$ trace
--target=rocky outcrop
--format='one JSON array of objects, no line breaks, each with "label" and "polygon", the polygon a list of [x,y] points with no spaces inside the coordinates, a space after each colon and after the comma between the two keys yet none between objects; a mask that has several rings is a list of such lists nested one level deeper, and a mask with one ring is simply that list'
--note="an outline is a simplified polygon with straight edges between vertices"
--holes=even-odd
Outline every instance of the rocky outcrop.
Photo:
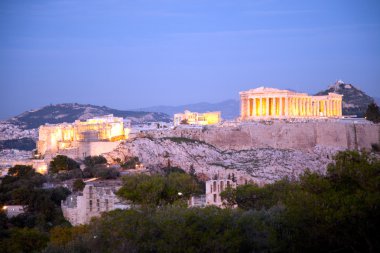
[{"label": "rocky outcrop", "polygon": [[315,95],[326,95],[331,92],[343,95],[343,115],[356,115],[363,118],[369,104],[375,100],[366,94],[366,93],[357,88],[351,84],[346,83],[340,80],[329,86],[328,89],[319,92]]},{"label": "rocky outcrop", "polygon": [[311,151],[304,151],[287,149],[262,148],[246,150],[232,150],[224,151],[204,142],[183,138],[167,138],[139,138],[122,144],[114,151],[104,155],[109,162],[113,162],[119,158],[122,162],[132,157],[137,156],[146,167],[152,169],[165,167],[169,165],[179,167],[187,171],[193,167],[197,173],[202,173],[211,178],[217,175],[221,178],[226,178],[230,175],[234,174],[239,181],[252,180],[260,184],[265,183],[272,182],[285,176],[296,177],[307,168],[313,171],[324,171],[326,165],[330,162],[333,155],[338,149],[329,149],[316,147]]},{"label": "rocky outcrop", "polygon": [[351,120],[347,121],[343,120],[314,120],[291,122],[275,121],[252,122],[223,126],[196,128],[178,128],[171,130],[148,131],[139,135],[152,138],[173,137],[181,137],[205,142],[223,150],[243,150],[257,148],[294,149],[305,151],[312,150],[317,146],[325,147],[331,149],[371,149],[372,144],[379,143],[380,124],[372,124],[367,121],[359,122]]},{"label": "rocky outcrop", "polygon": [[199,173],[205,173],[210,179],[216,175],[225,178],[234,173],[239,180],[253,180],[259,183],[273,182],[285,176],[296,177],[308,168],[312,171],[324,172],[328,163],[330,163],[335,153],[340,150],[365,148],[370,149],[372,144],[379,143],[380,125],[371,124],[366,122],[362,123],[334,121],[287,122],[257,122],[233,125],[224,127],[182,128],[164,131],[146,131],[134,139],[121,144],[116,150],[104,155],[111,162],[119,158],[122,162],[136,155],[147,168],[161,168],[168,165],[180,167],[185,170],[189,170],[191,166]]}]

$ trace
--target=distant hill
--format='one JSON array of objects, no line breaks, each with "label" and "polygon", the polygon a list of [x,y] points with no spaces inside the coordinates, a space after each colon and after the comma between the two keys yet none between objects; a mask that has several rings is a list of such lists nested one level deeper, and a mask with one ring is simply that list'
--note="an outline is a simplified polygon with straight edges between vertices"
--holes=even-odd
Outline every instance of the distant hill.
[{"label": "distant hill", "polygon": [[343,81],[339,80],[332,85],[328,87],[328,89],[319,92],[315,95],[327,95],[329,92],[341,94],[343,95],[343,115],[356,115],[359,117],[363,117],[366,111],[369,104],[375,100],[364,92],[357,88],[351,84],[344,83]]},{"label": "distant hill", "polygon": [[23,129],[31,129],[36,128],[47,123],[52,124],[67,122],[71,123],[78,119],[83,120],[102,115],[112,114],[117,117],[129,118],[133,123],[137,123],[157,121],[169,122],[172,118],[165,114],[157,112],[135,111],[127,111],[114,109],[104,106],[99,106],[86,104],[68,103],[63,104],[49,105],[36,110],[27,111],[6,121],[6,122],[17,125]]},{"label": "distant hill", "polygon": [[38,127],[47,123],[52,124],[56,124],[66,122],[71,123],[78,119],[83,120],[103,115],[112,114],[117,117],[129,118],[133,124],[158,121],[163,122],[170,122],[172,118],[166,114],[157,112],[135,111],[126,111],[114,109],[108,107],[73,103],[49,105],[39,109],[27,111],[19,115],[4,121],[0,121],[0,150],[5,149],[31,150],[35,148],[35,143],[38,138]]},{"label": "distant hill", "polygon": [[136,111],[142,111],[161,112],[172,116],[176,113],[180,113],[186,110],[197,112],[217,111],[221,111],[223,119],[233,119],[240,116],[240,101],[238,100],[231,99],[217,103],[208,103],[204,102],[200,103],[190,104],[175,106],[160,106],[141,108]]}]

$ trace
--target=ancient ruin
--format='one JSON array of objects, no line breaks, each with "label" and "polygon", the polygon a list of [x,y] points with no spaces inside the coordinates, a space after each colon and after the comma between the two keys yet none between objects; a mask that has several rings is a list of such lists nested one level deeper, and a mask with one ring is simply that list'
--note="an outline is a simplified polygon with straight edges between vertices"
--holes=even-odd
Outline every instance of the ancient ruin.
[{"label": "ancient ruin", "polygon": [[195,112],[191,112],[187,110],[186,109],[184,113],[178,113],[174,115],[174,125],[176,126],[181,124],[198,125],[210,125],[220,123],[221,119],[221,113],[220,111],[210,112],[201,113]]},{"label": "ancient ruin", "polygon": [[42,157],[46,155],[54,155],[58,153],[68,155],[74,158],[79,157],[84,157],[90,155],[98,155],[103,152],[108,152],[114,149],[121,140],[127,139],[131,128],[125,128],[123,118],[115,117],[112,115],[105,115],[107,116],[97,117],[83,121],[77,120],[73,123],[65,123],[53,125],[44,125],[39,128],[39,138],[37,146],[38,155]]},{"label": "ancient ruin", "polygon": [[257,118],[303,118],[338,117],[342,117],[342,95],[334,93],[330,93],[324,96],[311,96],[305,93],[297,93],[293,91],[262,87],[241,92],[240,91],[241,105],[241,120],[249,120]]}]

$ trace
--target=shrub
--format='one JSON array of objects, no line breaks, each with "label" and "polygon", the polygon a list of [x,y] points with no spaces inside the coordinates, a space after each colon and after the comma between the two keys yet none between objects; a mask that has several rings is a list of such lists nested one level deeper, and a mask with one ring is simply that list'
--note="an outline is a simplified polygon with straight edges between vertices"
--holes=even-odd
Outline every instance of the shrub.
[{"label": "shrub", "polygon": [[76,161],[66,156],[62,155],[58,155],[50,162],[49,169],[49,173],[58,173],[64,171],[68,171],[76,169],[79,169],[80,166],[79,165]]}]

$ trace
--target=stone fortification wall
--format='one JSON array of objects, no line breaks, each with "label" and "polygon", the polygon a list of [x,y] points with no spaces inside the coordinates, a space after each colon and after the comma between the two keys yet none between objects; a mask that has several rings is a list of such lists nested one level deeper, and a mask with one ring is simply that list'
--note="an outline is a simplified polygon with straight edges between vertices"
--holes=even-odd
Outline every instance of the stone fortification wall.
[{"label": "stone fortification wall", "polygon": [[233,126],[193,128],[185,128],[181,127],[173,130],[159,130],[140,133],[140,137],[150,137],[154,138],[171,137],[180,137],[193,139],[206,142],[220,149],[225,150],[231,149],[238,150],[243,150],[255,148],[273,148],[288,149],[311,150],[317,146],[321,146],[340,149],[371,149],[371,145],[376,143],[379,144],[380,136],[380,124],[358,123],[335,121],[294,122],[272,121],[274,122],[256,122],[241,124]]}]

